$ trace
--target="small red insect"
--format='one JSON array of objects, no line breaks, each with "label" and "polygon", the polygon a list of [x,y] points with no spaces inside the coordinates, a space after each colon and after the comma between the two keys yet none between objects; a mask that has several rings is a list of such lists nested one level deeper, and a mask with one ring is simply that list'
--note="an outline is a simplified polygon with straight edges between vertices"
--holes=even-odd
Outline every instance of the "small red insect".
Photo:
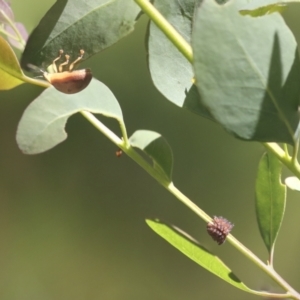
[{"label": "small red insect", "polygon": [[[52,67],[54,73],[49,73],[40,69],[39,69],[43,74],[44,78],[51,84],[59,91],[63,93],[70,94],[78,93],[84,89],[88,86],[92,78],[92,74],[90,69],[85,69],[77,70],[73,71],[74,66],[82,59],[84,54],[84,50],[80,50],[80,55],[74,62],[70,64],[68,71],[63,71],[64,66],[68,65],[70,57],[69,55],[65,55],[65,62],[61,63],[57,68],[56,63],[61,57],[63,53],[63,49],[59,51],[59,56],[53,60],[51,67]],[[29,64],[28,66],[33,69],[36,69],[36,67]]]},{"label": "small red insect", "polygon": [[122,150],[120,149],[119,148],[116,152],[116,156],[119,157],[123,154]]}]

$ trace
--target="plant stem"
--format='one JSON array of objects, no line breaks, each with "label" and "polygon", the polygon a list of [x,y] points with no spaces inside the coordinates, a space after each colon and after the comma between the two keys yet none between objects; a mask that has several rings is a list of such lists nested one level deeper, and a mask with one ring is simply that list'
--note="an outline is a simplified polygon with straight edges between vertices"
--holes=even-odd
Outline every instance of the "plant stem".
[{"label": "plant stem", "polygon": [[22,45],[23,50],[25,47],[26,43],[21,35],[19,31],[15,25],[12,21],[3,10],[0,10],[0,12],[5,19],[8,23],[13,29],[17,37],[18,38],[14,38]]},{"label": "plant stem", "polygon": [[122,132],[123,142],[124,140],[124,145],[128,150],[130,146],[130,145],[127,134],[126,127],[123,121],[121,121],[120,123],[119,121],[121,132]]},{"label": "plant stem", "polygon": [[116,135],[108,128],[94,116],[94,115],[87,111],[81,111],[81,114],[89,121],[101,132],[119,148],[130,157],[137,163],[149,174],[154,178],[162,185],[166,187],[170,184],[165,179],[160,176],[157,172],[149,163],[145,161],[143,157],[140,155],[131,147],[129,142],[127,140],[127,144]]},{"label": "plant stem", "polygon": [[[160,175],[149,163],[145,161],[143,157],[138,154],[131,146],[127,147],[124,141],[117,136],[91,113],[86,111],[81,111],[81,114],[97,128],[101,132],[110,140],[120,148],[130,157],[137,163],[149,174],[155,179],[178,199],[206,222],[210,222],[211,220],[210,216],[208,215],[187,197],[174,186],[172,182],[168,182],[163,178]],[[234,237],[230,234],[227,238],[230,243],[238,250],[265,272],[285,290],[289,292],[284,296],[289,297],[300,300],[300,295],[286,282],[280,277],[272,267],[265,264],[254,254]],[[278,294],[278,298],[283,298],[283,294]],[[261,295],[261,291],[257,293]],[[283,153],[283,150],[279,147]]]},{"label": "plant stem", "polygon": [[[183,37],[179,34],[156,8],[147,0],[134,0],[148,16],[172,42],[174,45],[188,60],[191,64],[193,61],[193,54],[191,46],[185,41]],[[296,149],[293,156],[294,158],[293,160],[288,156],[284,152],[276,143],[261,143],[264,147],[276,155],[281,162],[288,168],[300,179],[300,167],[296,159],[298,149]]]},{"label": "plant stem", "polygon": [[[266,273],[283,288],[290,293],[291,297],[295,299],[300,299],[300,295],[285,281],[277,274],[273,268],[267,265],[263,262],[252,252],[241,243],[233,236],[230,233],[227,238],[227,239],[236,249],[242,253],[255,264]],[[208,222],[212,219],[203,211],[188,198],[183,194],[171,183],[167,189],[178,199],[184,204],[188,207],[205,221]]]},{"label": "plant stem", "polygon": [[297,150],[294,150],[294,156],[292,157],[289,156],[278,144],[274,143],[262,143],[264,147],[275,155],[289,170],[293,172],[293,174],[299,178],[300,180],[300,167],[296,158],[292,158],[295,157],[297,154]]},{"label": "plant stem", "polygon": [[32,84],[46,88],[50,87],[52,85],[46,81],[42,80],[38,80],[24,75],[24,76],[20,78],[22,81]]},{"label": "plant stem", "polygon": [[[88,119],[93,121],[92,123],[109,138],[113,141],[115,140],[117,145],[143,168],[178,199],[193,211],[206,222],[211,221],[211,218],[188,198],[175,187],[172,182],[168,184],[161,181],[161,177],[157,175],[157,172],[147,163],[143,159],[139,154],[130,147],[127,150],[120,139],[112,138],[112,132],[108,133],[106,128],[103,132],[103,123],[101,126],[90,116],[88,112],[81,112]],[[193,55],[191,47],[150,2],[146,0],[134,0],[149,17],[162,31],[182,54],[186,57],[188,61],[192,63],[193,59]],[[227,238],[232,245],[265,272],[285,290],[290,294],[278,295],[278,298],[289,297],[296,299],[300,299],[300,294],[295,291],[272,267],[264,263],[253,253],[230,234]],[[300,177],[300,170],[299,165],[295,163],[294,154],[293,159],[275,143],[262,143],[266,148],[277,156],[279,160],[283,162],[299,179]],[[294,151],[297,153],[298,149]]]},{"label": "plant stem", "polygon": [[191,46],[186,41],[178,32],[163,16],[148,0],[135,0],[135,1],[148,16],[164,33],[175,46],[186,58],[191,64],[193,60],[193,55]]}]

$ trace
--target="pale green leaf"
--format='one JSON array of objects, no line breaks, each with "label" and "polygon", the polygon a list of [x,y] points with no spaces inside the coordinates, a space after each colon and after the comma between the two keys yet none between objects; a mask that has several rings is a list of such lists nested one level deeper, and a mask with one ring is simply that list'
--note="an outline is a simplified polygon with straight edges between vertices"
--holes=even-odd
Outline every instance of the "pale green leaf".
[{"label": "pale green leaf", "polygon": [[244,283],[240,281],[232,271],[216,256],[210,252],[202,246],[194,239],[181,230],[175,227],[162,222],[158,220],[149,220],[149,219],[145,221],[154,231],[182,253],[202,267],[223,280],[237,288],[250,293],[256,293],[256,291],[249,289]]},{"label": "pale green leaf", "polygon": [[197,10],[195,17],[192,43],[194,55],[194,66],[196,81],[202,102],[213,118],[225,129],[236,137],[246,140],[252,140],[266,142],[282,142],[293,144],[298,133],[299,121],[298,108],[300,89],[300,67],[297,44],[293,35],[280,14],[273,14],[258,18],[243,17],[239,12],[238,7],[243,1],[230,1],[223,5],[219,5],[213,0],[204,0]]},{"label": "pale green leaf", "polygon": [[72,115],[80,111],[88,111],[97,114],[101,114],[105,116],[114,118],[120,121],[123,119],[121,109],[116,99],[107,86],[93,78],[88,87],[79,93],[69,95],[59,92],[53,87],[48,88],[29,105],[24,112],[18,126],[16,139],[19,147],[25,154],[35,154],[43,152],[50,149],[65,140],[67,136],[65,130],[65,126],[68,118]]},{"label": "pale green leaf", "polygon": [[158,133],[153,131],[145,130],[138,130],[131,136],[129,140],[131,145],[143,151],[152,159],[154,167],[161,175],[163,178],[169,182],[171,182],[173,165],[173,158],[172,149],[164,138]]},{"label": "pale green leaf", "polygon": [[256,180],[256,211],[257,219],[261,235],[268,250],[272,258],[275,243],[284,215],[286,203],[286,186],[281,183],[281,163],[273,154],[267,153],[263,155],[263,156],[259,164],[257,177]]},{"label": "pale green leaf", "polygon": [[122,0],[95,0],[91,1],[71,0],[58,0],[49,10],[32,33],[28,41],[22,57],[21,63],[24,68],[30,63],[39,66],[47,67],[57,55],[60,49],[71,56],[71,60],[76,60],[80,49],[85,50],[85,59],[92,55],[109,47],[134,30],[134,26],[139,13],[140,9],[134,1]]}]

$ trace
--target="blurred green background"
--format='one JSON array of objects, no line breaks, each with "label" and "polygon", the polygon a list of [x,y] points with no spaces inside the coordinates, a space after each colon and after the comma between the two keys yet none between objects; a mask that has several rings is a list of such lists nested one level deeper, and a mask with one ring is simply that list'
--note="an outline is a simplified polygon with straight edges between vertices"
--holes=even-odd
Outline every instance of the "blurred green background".
[{"label": "blurred green background", "polygon": [[[68,139],[52,150],[36,156],[27,156],[21,153],[15,142],[15,135],[18,122],[25,108],[43,89],[25,84],[15,89],[0,93],[0,283],[0,300],[62,300],[103,299],[107,300],[200,299],[259,299],[234,288],[202,269],[164,241],[146,226],[144,219],[150,217],[159,217],[180,227],[195,237],[206,247],[221,257],[228,266],[250,287],[274,290],[274,284],[227,242],[221,248],[206,234],[206,224],[174,198],[125,155],[119,158],[115,156],[116,148],[79,114],[71,117],[67,125]],[[175,159],[174,182],[176,186],[209,214],[224,216],[235,224],[233,234],[263,260],[267,260],[267,252],[261,239],[256,222],[254,203],[254,188],[257,164],[264,150],[259,143],[241,142],[228,135],[219,126],[175,106],[166,100],[153,86],[147,68],[147,54],[145,46],[147,19],[144,15],[138,22],[135,32],[112,47],[86,61],[83,66],[92,67],[94,76],[106,84],[114,93],[121,105],[129,135],[138,129],[147,129],[159,132],[167,139],[173,150]],[[299,278],[300,274],[298,253],[300,244],[299,225],[300,200],[299,194],[289,191],[286,214],[278,240],[275,255],[275,267],[295,289],[300,290]],[[17,21],[24,23],[29,32],[37,25],[40,19],[55,1],[13,0],[12,5]],[[283,14],[299,40],[299,6],[293,5]],[[119,134],[116,121],[100,118],[111,128]]]}]

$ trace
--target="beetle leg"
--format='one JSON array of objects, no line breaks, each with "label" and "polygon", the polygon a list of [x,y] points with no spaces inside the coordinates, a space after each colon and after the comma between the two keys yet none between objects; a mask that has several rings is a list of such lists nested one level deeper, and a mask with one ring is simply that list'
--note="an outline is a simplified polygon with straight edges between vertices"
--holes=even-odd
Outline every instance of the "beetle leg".
[{"label": "beetle leg", "polygon": [[84,50],[80,50],[80,55],[69,67],[69,71],[72,71],[74,67],[74,66],[78,61],[82,59],[84,54]]},{"label": "beetle leg", "polygon": [[62,48],[60,51],[59,49],[59,56],[53,60],[52,64],[54,72],[57,73],[58,72],[56,64],[56,60],[57,61],[60,59],[63,52]]},{"label": "beetle leg", "polygon": [[63,66],[67,65],[69,62],[70,55],[69,57],[69,55],[65,55],[65,57],[66,61],[63,63],[59,65],[59,72],[62,72],[63,70]]}]

